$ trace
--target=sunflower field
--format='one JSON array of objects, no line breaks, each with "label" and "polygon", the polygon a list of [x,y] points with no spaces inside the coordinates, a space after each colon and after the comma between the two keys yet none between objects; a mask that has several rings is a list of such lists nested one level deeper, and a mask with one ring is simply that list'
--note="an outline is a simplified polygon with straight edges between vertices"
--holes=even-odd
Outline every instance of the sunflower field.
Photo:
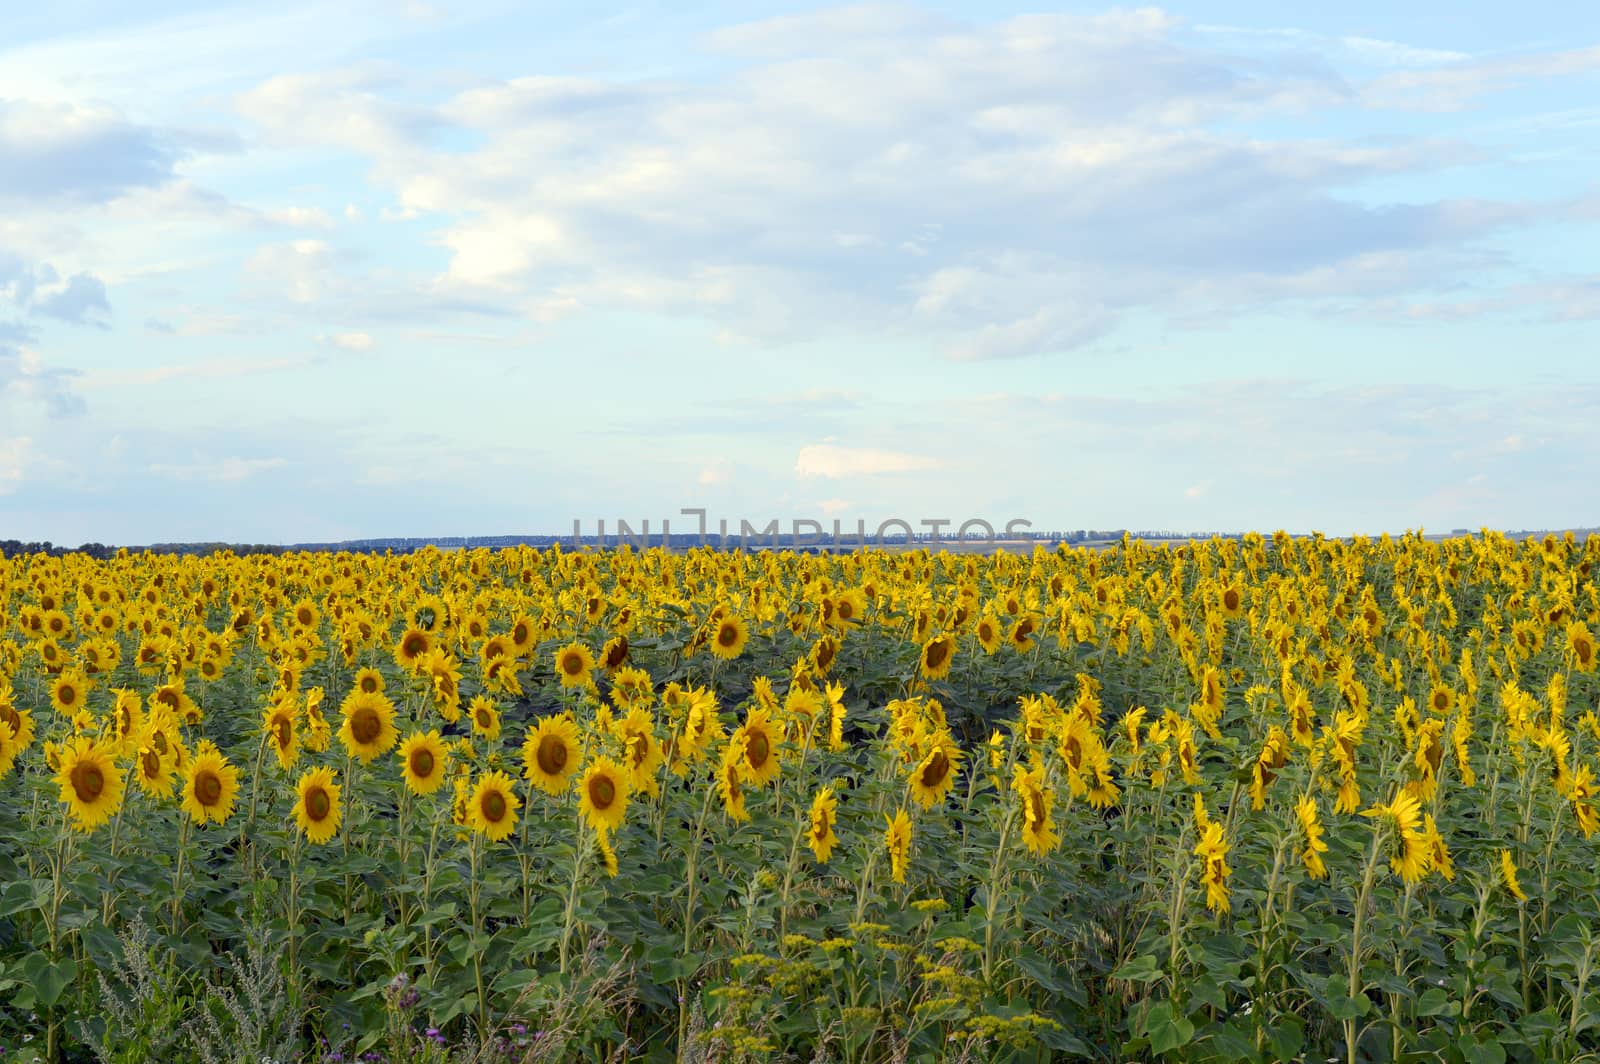
[{"label": "sunflower field", "polygon": [[984,555],[872,550],[846,554],[512,550],[375,555],[16,557],[0,565],[0,1061],[956,1060],[1594,1060],[1600,1052],[1598,538],[1481,536],[1450,539],[1273,537]]}]

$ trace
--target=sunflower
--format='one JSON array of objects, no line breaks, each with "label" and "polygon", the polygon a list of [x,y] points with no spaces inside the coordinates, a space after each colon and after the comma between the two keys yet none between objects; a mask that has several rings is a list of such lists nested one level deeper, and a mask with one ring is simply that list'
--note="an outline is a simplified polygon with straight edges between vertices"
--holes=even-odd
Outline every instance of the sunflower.
[{"label": "sunflower", "polygon": [[264,712],[262,724],[263,730],[281,767],[286,771],[291,769],[298,760],[300,743],[299,731],[297,727],[298,709],[296,700],[293,696],[287,695],[280,698]]},{"label": "sunflower", "polygon": [[83,675],[75,670],[66,670],[59,674],[50,684],[50,695],[52,704],[56,710],[64,716],[71,717],[84,707],[88,693],[93,685]]},{"label": "sunflower", "polygon": [[629,659],[630,649],[629,642],[626,635],[619,634],[606,642],[602,649],[599,662],[600,667],[609,675],[615,672],[626,664]]},{"label": "sunflower", "polygon": [[506,636],[509,641],[511,647],[517,655],[526,655],[532,650],[538,638],[540,625],[532,618],[527,616],[522,616],[515,621]]},{"label": "sunflower", "polygon": [[124,781],[121,769],[116,764],[111,747],[96,740],[82,737],[70,740],[60,748],[60,760],[55,779],[60,787],[62,801],[67,804],[76,829],[89,833],[111,818],[121,807],[124,794]]},{"label": "sunflower", "polygon": [[717,789],[727,816],[738,823],[750,820],[746,807],[742,778],[744,757],[738,745],[731,742],[724,748],[717,772]]},{"label": "sunflower", "polygon": [[394,650],[394,658],[399,665],[408,672],[415,671],[421,661],[433,648],[433,641],[428,632],[415,628],[408,628],[396,644]]},{"label": "sunflower", "polygon": [[513,833],[517,822],[517,810],[521,804],[515,793],[512,779],[502,771],[491,771],[480,777],[469,798],[467,810],[468,826],[492,842],[501,841]]},{"label": "sunflower", "polygon": [[202,720],[204,715],[198,706],[186,692],[184,681],[180,676],[160,686],[148,696],[147,702],[153,711],[159,706],[164,707],[171,713],[174,719],[185,725],[194,726]]},{"label": "sunflower", "polygon": [[567,790],[579,765],[580,753],[578,728],[570,716],[562,714],[543,718],[537,725],[529,725],[522,749],[525,778],[547,794],[558,796]]},{"label": "sunflower", "polygon": [[1025,846],[1036,856],[1043,856],[1057,849],[1061,840],[1055,829],[1052,814],[1054,792],[1046,785],[1044,771],[1039,765],[1028,771],[1018,765],[1013,768],[1012,790],[1017,796],[1023,812],[1022,838]]},{"label": "sunflower", "polygon": [[837,822],[837,801],[831,786],[823,786],[814,797],[811,807],[806,840],[819,863],[827,863],[833,849],[838,844],[838,837],[834,830]]},{"label": "sunflower", "polygon": [[438,634],[444,629],[448,616],[445,604],[436,594],[425,594],[419,597],[407,614],[408,628],[432,635]]},{"label": "sunflower", "polygon": [[615,878],[619,872],[619,866],[615,851],[611,845],[606,832],[600,831],[595,834],[596,842],[602,862],[608,878]]},{"label": "sunflower", "polygon": [[954,656],[955,638],[953,634],[945,633],[931,639],[922,646],[919,663],[921,675],[926,679],[931,681],[944,679],[949,674]]},{"label": "sunflower", "polygon": [[349,754],[359,759],[365,764],[370,764],[375,758],[393,748],[399,736],[393,721],[397,712],[392,702],[383,694],[366,695],[354,691],[341,707],[344,719],[338,735]]},{"label": "sunflower", "polygon": [[473,732],[491,742],[498,741],[501,731],[501,711],[493,700],[483,695],[476,695],[470,702],[468,708],[471,719]]},{"label": "sunflower", "polygon": [[778,754],[776,734],[769,714],[765,709],[755,705],[748,711],[745,723],[735,733],[729,741],[743,753],[742,778],[755,787],[764,786],[776,780],[782,771]]},{"label": "sunflower", "polygon": [[1390,862],[1391,871],[1400,875],[1407,884],[1419,882],[1429,871],[1429,847],[1421,829],[1423,821],[1419,801],[1415,793],[1409,787],[1399,791],[1389,803],[1363,811],[1363,816],[1384,818],[1394,830]]},{"label": "sunflower", "polygon": [[826,675],[831,669],[837,657],[840,646],[839,640],[831,635],[824,635],[817,640],[809,654],[810,661],[819,676]]},{"label": "sunflower", "polygon": [[0,778],[3,778],[10,773],[21,751],[20,746],[14,742],[15,732],[11,724],[0,719]]},{"label": "sunflower", "polygon": [[978,619],[973,630],[975,637],[986,655],[992,655],[997,651],[1003,639],[1003,634],[1000,622],[992,615],[986,613]]},{"label": "sunflower", "polygon": [[1499,853],[1501,877],[1506,888],[1518,902],[1528,902],[1528,896],[1520,885],[1517,874],[1517,868],[1510,849],[1501,849]]},{"label": "sunflower", "polygon": [[721,618],[716,624],[710,643],[712,653],[717,657],[724,660],[733,660],[741,655],[749,639],[749,630],[745,621],[736,615],[731,614]]},{"label": "sunflower", "polygon": [[1567,626],[1567,645],[1578,670],[1584,674],[1595,670],[1597,658],[1597,649],[1595,637],[1583,623],[1575,621]]},{"label": "sunflower", "polygon": [[385,682],[381,672],[371,667],[365,667],[357,671],[353,683],[354,690],[367,694],[382,694],[385,689]]},{"label": "sunflower", "polygon": [[933,744],[926,756],[913,769],[909,778],[911,796],[923,809],[927,809],[943,801],[952,788],[960,768],[962,753],[959,747],[947,740],[940,739]]},{"label": "sunflower", "polygon": [[221,824],[231,816],[239,792],[238,769],[208,741],[202,741],[201,746],[188,766],[181,784],[181,808],[191,816],[196,824],[205,825],[208,821]]},{"label": "sunflower", "polygon": [[894,883],[904,884],[912,839],[912,823],[906,811],[902,808],[897,810],[893,817],[886,817],[885,845],[891,859],[891,875]]},{"label": "sunflower", "polygon": [[423,731],[415,730],[399,744],[398,756],[402,764],[402,774],[406,787],[415,794],[426,795],[436,792],[445,782],[446,752],[439,730]]},{"label": "sunflower", "polygon": [[416,675],[422,677],[434,699],[435,707],[446,722],[453,723],[460,719],[460,685],[461,677],[460,662],[444,648],[435,648],[422,658],[415,668]]},{"label": "sunflower", "polygon": [[307,769],[297,782],[297,796],[293,812],[297,824],[310,842],[318,844],[327,843],[337,832],[343,819],[340,798],[341,787],[336,783],[333,769],[326,767]]},{"label": "sunflower", "polygon": [[654,718],[648,710],[634,707],[616,726],[616,733],[625,743],[627,752],[625,761],[629,774],[630,791],[653,795],[657,794],[657,774],[664,760],[664,752],[654,732]]},{"label": "sunflower", "polygon": [[1442,685],[1434,685],[1430,691],[1427,703],[1429,710],[1433,713],[1440,716],[1447,715],[1454,707],[1456,703],[1456,696],[1451,689]]},{"label": "sunflower", "polygon": [[592,687],[592,675],[595,665],[594,659],[588,647],[579,643],[569,643],[555,653],[555,670],[562,687]]},{"label": "sunflower", "polygon": [[1018,652],[1027,652],[1033,649],[1035,642],[1033,637],[1037,627],[1037,621],[1030,615],[1023,615],[1017,619],[1011,628],[1007,638],[1011,646]]},{"label": "sunflower", "polygon": [[1232,872],[1226,860],[1229,850],[1220,822],[1211,821],[1204,826],[1201,839],[1194,849],[1194,855],[1201,858],[1201,877],[1207,892],[1207,909],[1215,911],[1230,912],[1228,880]]},{"label": "sunflower", "polygon": [[609,757],[597,757],[591,761],[584,771],[579,783],[579,809],[586,822],[596,831],[615,831],[622,826],[629,799],[628,776],[625,770]]},{"label": "sunflower", "polygon": [[174,771],[176,759],[170,746],[164,754],[155,744],[156,733],[147,731],[141,738],[135,753],[133,766],[135,778],[143,792],[151,797],[160,798],[170,795],[176,779]]},{"label": "sunflower", "polygon": [[1306,844],[1300,856],[1308,875],[1315,880],[1327,878],[1327,869],[1320,855],[1329,849],[1323,837],[1324,831],[1319,819],[1318,810],[1315,800],[1308,795],[1299,799],[1296,806],[1296,813]]}]

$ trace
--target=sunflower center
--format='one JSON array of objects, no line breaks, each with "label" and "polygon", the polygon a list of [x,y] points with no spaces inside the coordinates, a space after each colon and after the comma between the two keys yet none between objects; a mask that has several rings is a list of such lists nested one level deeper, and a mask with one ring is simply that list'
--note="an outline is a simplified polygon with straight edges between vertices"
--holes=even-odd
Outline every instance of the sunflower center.
[{"label": "sunflower center", "polygon": [[1434,694],[1434,708],[1442,712],[1449,708],[1449,695],[1445,692],[1441,691]]},{"label": "sunflower center", "polygon": [[717,639],[718,644],[725,648],[733,647],[737,642],[739,633],[737,627],[731,624],[725,624],[719,628]]},{"label": "sunflower center", "polygon": [[540,740],[536,753],[536,761],[539,768],[547,775],[559,775],[564,771],[569,759],[569,751],[564,740],[554,735],[545,735]]},{"label": "sunflower center", "polygon": [[381,731],[381,721],[377,711],[367,707],[357,709],[351,719],[351,733],[356,742],[363,745],[374,743]]},{"label": "sunflower center", "polygon": [[616,785],[608,776],[601,775],[590,781],[588,790],[590,799],[595,808],[602,810],[609,808],[616,800]]},{"label": "sunflower center", "polygon": [[292,727],[289,719],[279,716],[274,723],[274,734],[276,742],[281,749],[287,750],[291,744],[292,734]]},{"label": "sunflower center", "polygon": [[830,834],[832,825],[830,815],[826,809],[820,809],[817,814],[814,829],[814,837],[818,839],[824,839]]},{"label": "sunflower center", "polygon": [[155,779],[160,776],[161,767],[159,754],[154,750],[146,750],[141,756],[141,766],[146,778]]},{"label": "sunflower center", "polygon": [[210,806],[218,804],[221,799],[223,788],[222,781],[218,775],[210,771],[204,771],[195,777],[194,792],[201,805]]},{"label": "sunflower center", "polygon": [[433,753],[426,749],[417,749],[412,752],[409,760],[409,764],[412,774],[421,779],[427,779],[433,774],[436,763]]},{"label": "sunflower center", "polygon": [[307,792],[304,802],[304,807],[309,819],[318,822],[325,820],[330,814],[332,809],[331,797],[326,790],[321,787],[315,787]]},{"label": "sunflower center", "polygon": [[75,688],[69,685],[63,685],[58,692],[58,697],[63,705],[70,705],[75,703],[77,695]]},{"label": "sunflower center", "polygon": [[942,639],[929,645],[926,662],[929,669],[937,669],[942,665],[948,654],[948,647]]},{"label": "sunflower center", "polygon": [[80,761],[72,770],[70,778],[75,794],[80,802],[91,803],[97,799],[104,790],[105,782],[101,769],[96,765]]},{"label": "sunflower center", "polygon": [[404,653],[411,657],[419,656],[427,650],[427,638],[419,634],[413,634],[404,641],[403,646]]},{"label": "sunflower center", "polygon": [[1043,796],[1036,792],[1029,792],[1026,798],[1028,815],[1030,822],[1042,825],[1045,819]]},{"label": "sunflower center", "polygon": [[564,656],[562,660],[562,670],[566,675],[575,677],[581,675],[583,671],[583,663],[580,655],[572,653]]},{"label": "sunflower center", "polygon": [[484,795],[480,803],[480,808],[486,820],[493,822],[499,822],[507,816],[508,808],[505,796],[497,790],[492,790]]},{"label": "sunflower center", "polygon": [[770,741],[764,732],[756,731],[747,736],[746,742],[746,750],[747,758],[751,766],[757,769],[761,768],[770,757]]},{"label": "sunflower center", "polygon": [[1225,610],[1232,611],[1239,609],[1240,599],[1239,593],[1236,589],[1230,588],[1224,593],[1223,599]]},{"label": "sunflower center", "polygon": [[933,788],[938,786],[945,779],[949,772],[950,764],[948,757],[940,750],[935,750],[930,756],[924,766],[921,775],[921,782],[924,787]]},{"label": "sunflower center", "polygon": [[377,693],[378,687],[378,683],[377,678],[369,675],[361,678],[360,689],[363,693],[372,694]]}]

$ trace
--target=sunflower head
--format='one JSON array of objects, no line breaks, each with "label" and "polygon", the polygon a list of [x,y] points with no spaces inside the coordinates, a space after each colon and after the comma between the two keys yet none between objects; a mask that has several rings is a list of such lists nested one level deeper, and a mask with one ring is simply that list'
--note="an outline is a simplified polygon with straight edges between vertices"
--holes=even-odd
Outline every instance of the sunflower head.
[{"label": "sunflower head", "polygon": [[536,725],[529,726],[522,751],[525,778],[547,794],[558,796],[568,789],[572,778],[580,766],[581,751],[577,726],[570,716],[563,714],[544,718]]},{"label": "sunflower head", "polygon": [[309,841],[319,844],[327,843],[337,832],[342,820],[340,786],[336,783],[333,770],[327,767],[309,769],[300,778],[297,785],[297,796],[293,814],[298,825]]},{"label": "sunflower head", "polygon": [[613,832],[621,827],[629,800],[628,773],[608,756],[593,759],[584,771],[578,785],[580,813],[594,830]]},{"label": "sunflower head", "polygon": [[516,795],[511,778],[502,771],[490,771],[481,776],[471,793],[467,805],[468,826],[492,842],[501,841],[513,833],[517,822],[517,811],[521,803]]},{"label": "sunflower head", "polygon": [[426,732],[414,731],[400,743],[398,754],[402,767],[402,776],[407,789],[418,795],[432,794],[442,786],[446,779],[447,757],[445,746],[439,731],[435,729]]}]

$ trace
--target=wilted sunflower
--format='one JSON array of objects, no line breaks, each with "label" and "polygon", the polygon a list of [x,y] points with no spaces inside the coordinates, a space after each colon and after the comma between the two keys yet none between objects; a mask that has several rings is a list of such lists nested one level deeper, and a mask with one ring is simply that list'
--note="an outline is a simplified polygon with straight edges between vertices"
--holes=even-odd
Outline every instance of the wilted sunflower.
[{"label": "wilted sunflower", "polygon": [[622,826],[629,799],[628,774],[610,757],[597,757],[591,761],[584,771],[579,783],[579,809],[586,822],[596,831],[616,831]]},{"label": "wilted sunflower", "polygon": [[79,737],[68,741],[60,749],[60,760],[55,779],[60,788],[61,800],[67,804],[76,829],[86,832],[92,831],[112,817],[122,805],[125,785],[121,769],[117,766],[110,746],[88,737]]},{"label": "wilted sunflower", "polygon": [[839,839],[834,829],[837,822],[837,801],[831,786],[825,786],[817,792],[812,803],[806,837],[807,844],[812,850],[819,863],[827,863]]},{"label": "wilted sunflower", "polygon": [[748,626],[740,616],[729,614],[717,621],[710,642],[710,648],[715,656],[724,660],[733,660],[741,655],[747,643],[749,636]]},{"label": "wilted sunflower", "polygon": [[349,754],[367,764],[394,747],[398,737],[394,722],[396,711],[392,702],[384,695],[353,692],[341,707],[344,719],[338,735]]},{"label": "wilted sunflower", "polygon": [[931,639],[922,646],[919,665],[921,674],[927,680],[940,680],[948,676],[952,665],[955,647],[955,636],[949,633],[945,633]]},{"label": "wilted sunflower", "polygon": [[569,643],[555,653],[555,670],[562,687],[589,687],[593,685],[592,676],[595,665],[592,654],[587,646],[579,643]]},{"label": "wilted sunflower", "polygon": [[536,725],[529,725],[522,749],[525,778],[547,794],[558,796],[568,789],[572,777],[579,767],[581,754],[579,736],[576,724],[570,716],[563,714],[544,718]]},{"label": "wilted sunflower", "polygon": [[440,732],[436,729],[425,732],[415,730],[400,743],[398,756],[402,764],[402,776],[407,789],[418,795],[432,794],[442,786],[446,777],[446,751]]},{"label": "wilted sunflower", "polygon": [[308,769],[297,782],[297,797],[293,812],[296,822],[309,841],[318,844],[327,843],[337,832],[343,818],[340,798],[341,788],[336,782],[333,769],[326,767]]},{"label": "wilted sunflower", "polygon": [[513,833],[517,822],[517,810],[520,806],[511,778],[505,772],[491,771],[481,777],[474,788],[468,803],[469,826],[492,842],[501,841]]},{"label": "wilted sunflower", "polygon": [[204,826],[207,822],[224,823],[231,815],[239,792],[238,769],[208,741],[203,741],[186,770],[181,787],[182,809],[189,814],[195,823]]}]

